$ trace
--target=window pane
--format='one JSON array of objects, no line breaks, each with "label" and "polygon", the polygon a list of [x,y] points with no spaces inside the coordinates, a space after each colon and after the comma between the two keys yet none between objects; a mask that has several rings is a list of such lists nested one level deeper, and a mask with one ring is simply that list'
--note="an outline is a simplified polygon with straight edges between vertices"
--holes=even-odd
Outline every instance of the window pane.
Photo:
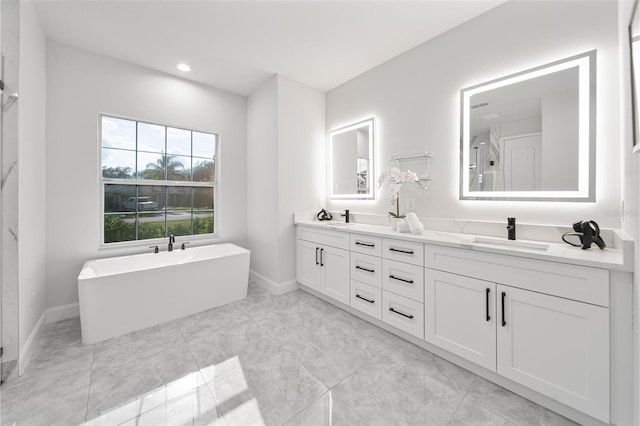
[{"label": "window pane", "polygon": [[104,213],[117,212],[122,212],[127,211],[126,206],[127,202],[133,201],[133,210],[135,210],[135,195],[136,187],[131,185],[116,185],[108,184],[104,186]]},{"label": "window pane", "polygon": [[214,210],[214,188],[193,188],[193,205],[194,211],[201,210]]},{"label": "window pane", "polygon": [[165,180],[166,162],[166,156],[162,154],[142,152],[138,152],[137,167],[137,179],[144,179]]},{"label": "window pane", "polygon": [[104,214],[104,242],[107,243],[135,240],[135,218],[128,218],[124,215],[118,214]]},{"label": "window pane", "polygon": [[193,158],[193,182],[215,182],[215,165],[214,161],[197,158]]},{"label": "window pane", "polygon": [[168,127],[167,130],[167,153],[171,154],[187,156],[191,156],[191,132],[187,130],[179,129]]},{"label": "window pane", "polygon": [[158,238],[163,238],[166,236],[165,229],[165,215],[163,210],[156,212],[146,212],[138,214],[137,220],[138,222],[138,240]]},{"label": "window pane", "polygon": [[215,155],[216,135],[207,133],[193,132],[193,156],[198,157],[209,159],[214,159]]},{"label": "window pane", "polygon": [[191,157],[178,156],[169,155],[167,158],[167,162],[166,166],[167,170],[167,180],[178,181],[187,181],[191,180]]},{"label": "window pane", "polygon": [[191,221],[192,188],[186,187],[167,187],[167,223],[168,233],[176,236],[187,235],[191,235],[192,226]]},{"label": "window pane", "polygon": [[209,234],[214,232],[214,215],[213,211],[208,212],[204,211],[194,212],[193,227],[193,235],[204,234]]},{"label": "window pane", "polygon": [[165,127],[146,123],[138,123],[138,143],[137,148],[139,151],[143,151],[161,153],[165,152]]},{"label": "window pane", "polygon": [[165,186],[138,186],[138,212],[158,212],[163,215],[163,211],[165,207]]},{"label": "window pane", "polygon": [[136,168],[136,152],[118,149],[104,148],[102,150],[102,176],[106,178],[133,179]]},{"label": "window pane", "polygon": [[136,148],[136,122],[134,121],[127,120],[104,116],[102,116],[102,147],[117,148],[135,150]]}]

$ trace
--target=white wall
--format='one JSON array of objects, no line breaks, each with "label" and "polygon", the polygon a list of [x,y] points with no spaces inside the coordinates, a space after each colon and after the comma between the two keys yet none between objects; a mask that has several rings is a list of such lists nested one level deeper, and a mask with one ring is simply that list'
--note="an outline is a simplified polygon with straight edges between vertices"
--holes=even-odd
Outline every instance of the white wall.
[{"label": "white wall", "polygon": [[[46,307],[45,244],[45,220],[47,213],[45,172],[47,168],[45,155],[46,95],[46,42],[33,2],[21,2],[20,23],[20,65],[19,69],[20,89],[18,126],[19,130],[19,158],[20,162],[18,186],[19,237],[18,256],[19,300],[19,334],[20,350],[23,350],[26,341]],[[32,293],[36,294],[32,305]]]},{"label": "white wall", "polygon": [[634,409],[634,424],[640,424],[640,253],[640,152],[635,154],[631,153],[632,139],[631,82],[628,26],[631,18],[633,2],[629,0],[621,0],[619,4],[619,35],[620,57],[619,63],[620,83],[619,90],[621,94],[620,101],[620,154],[623,160],[621,185],[624,208],[617,211],[622,215],[622,228],[635,239],[635,263],[633,281],[634,355],[634,393],[633,400],[635,404]]},{"label": "white wall", "polygon": [[296,255],[295,232],[292,213],[320,209],[319,204],[326,197],[325,150],[325,94],[280,75],[278,75],[278,113],[279,147],[278,151],[279,163],[279,229],[280,253],[279,262],[280,270],[278,279],[280,283],[295,282],[295,259]]},{"label": "white wall", "polygon": [[[363,74],[327,93],[326,122],[329,130],[372,115],[378,119],[378,166],[386,167],[388,156],[429,150],[433,152],[432,167],[433,189],[416,195],[416,212],[419,216],[497,221],[506,221],[507,216],[517,217],[520,223],[569,225],[579,219],[594,219],[603,227],[620,227],[620,217],[610,211],[619,208],[620,195],[619,122],[617,11],[615,2],[574,1],[544,2],[510,1]],[[587,51],[598,49],[597,90],[597,175],[595,203],[554,203],[551,209],[549,203],[473,201],[459,201],[459,105],[460,89]],[[354,212],[385,213],[388,209],[387,197],[380,193],[377,202],[359,201],[329,201],[328,205],[334,209],[351,208]]]},{"label": "white wall", "polygon": [[216,226],[219,237],[214,242],[230,241],[246,246],[246,98],[206,86],[49,41],[47,59],[47,139],[46,206],[47,306],[56,306],[77,302],[77,276],[84,261],[94,258],[115,256],[127,253],[148,251],[146,243],[134,249],[99,249],[101,192],[99,181],[100,159],[98,135],[98,114],[107,113],[179,127],[218,133],[220,137],[219,183]]},{"label": "white wall", "polygon": [[325,196],[325,161],[324,93],[301,84],[277,74],[248,98],[247,137],[248,154],[247,225],[250,248],[252,252],[251,271],[260,275],[259,279],[277,293],[295,287],[295,228],[293,222],[293,212],[314,209]]},{"label": "white wall", "polygon": [[247,221],[248,247],[251,251],[251,270],[271,280],[277,280],[278,230],[278,133],[277,102],[278,80],[275,76],[249,96],[247,104]]}]

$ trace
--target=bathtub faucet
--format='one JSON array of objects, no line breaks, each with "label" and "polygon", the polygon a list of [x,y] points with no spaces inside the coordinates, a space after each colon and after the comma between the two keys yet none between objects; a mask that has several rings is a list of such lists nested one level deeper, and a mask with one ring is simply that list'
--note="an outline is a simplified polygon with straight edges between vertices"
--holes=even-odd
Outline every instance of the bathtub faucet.
[{"label": "bathtub faucet", "polygon": [[175,243],[175,236],[172,234],[171,233],[169,237],[168,250],[169,252],[173,251],[173,243]]}]

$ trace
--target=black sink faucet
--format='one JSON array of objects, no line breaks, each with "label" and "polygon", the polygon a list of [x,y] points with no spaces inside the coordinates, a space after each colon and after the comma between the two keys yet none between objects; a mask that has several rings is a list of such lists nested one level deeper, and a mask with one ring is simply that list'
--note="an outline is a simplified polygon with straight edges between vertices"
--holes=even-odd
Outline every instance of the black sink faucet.
[{"label": "black sink faucet", "polygon": [[507,228],[508,232],[508,239],[511,240],[516,240],[516,218],[508,218],[508,224],[506,228]]},{"label": "black sink faucet", "polygon": [[349,223],[350,219],[349,218],[349,211],[350,210],[346,209],[344,214],[342,214],[340,215],[345,217],[345,223]]},{"label": "black sink faucet", "polygon": [[168,250],[169,252],[173,251],[173,243],[175,243],[175,236],[172,234],[171,233],[169,237]]}]

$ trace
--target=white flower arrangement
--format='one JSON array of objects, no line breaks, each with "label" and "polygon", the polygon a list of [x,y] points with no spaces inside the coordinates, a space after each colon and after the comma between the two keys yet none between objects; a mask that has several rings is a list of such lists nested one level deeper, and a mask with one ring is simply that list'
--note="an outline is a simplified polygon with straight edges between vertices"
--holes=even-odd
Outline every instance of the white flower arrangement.
[{"label": "white flower arrangement", "polygon": [[390,184],[388,193],[390,204],[396,204],[396,213],[390,212],[389,213],[392,217],[401,218],[405,216],[400,216],[399,207],[400,190],[402,189],[402,183],[407,182],[417,182],[419,179],[416,173],[409,171],[411,170],[402,171],[397,167],[392,167],[385,169],[378,179],[378,187],[380,188],[384,183],[389,182]]}]

